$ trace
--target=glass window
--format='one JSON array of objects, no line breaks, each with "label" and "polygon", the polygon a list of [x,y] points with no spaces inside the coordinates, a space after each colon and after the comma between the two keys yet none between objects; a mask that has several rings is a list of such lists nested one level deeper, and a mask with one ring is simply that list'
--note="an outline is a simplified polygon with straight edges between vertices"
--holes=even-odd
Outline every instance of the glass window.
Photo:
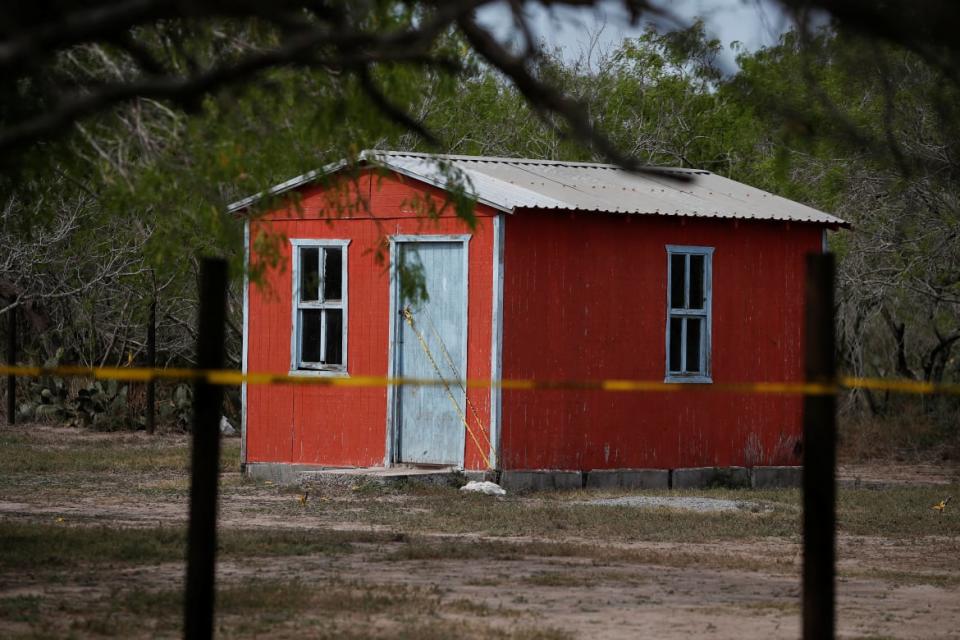
[{"label": "glass window", "polygon": [[323,295],[324,299],[329,301],[340,300],[342,296],[342,250],[339,248],[329,248],[324,250],[324,256]]},{"label": "glass window", "polygon": [[713,249],[709,247],[668,246],[668,310],[666,339],[667,359],[666,380],[674,381],[710,382],[709,366],[711,349],[710,332],[712,260]]},{"label": "glass window", "polygon": [[319,248],[300,248],[300,297],[301,301],[315,301],[319,300],[319,285],[320,281],[319,262]]},{"label": "glass window", "polygon": [[292,370],[346,371],[346,253],[347,241],[316,241],[294,240],[294,337],[292,347]]}]

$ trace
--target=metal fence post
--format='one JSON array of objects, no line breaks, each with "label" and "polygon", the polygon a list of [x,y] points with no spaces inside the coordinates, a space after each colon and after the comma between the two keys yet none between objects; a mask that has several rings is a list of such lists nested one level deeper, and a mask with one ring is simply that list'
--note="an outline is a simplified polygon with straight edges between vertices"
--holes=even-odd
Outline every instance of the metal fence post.
[{"label": "metal fence post", "polygon": [[[805,394],[803,407],[803,640],[832,640],[835,633],[835,463],[836,453],[835,394]],[[805,358],[805,375],[807,382],[836,384],[834,311],[834,258],[832,254],[808,254],[806,269]]]},{"label": "metal fence post", "polygon": [[[10,308],[8,319],[8,347],[7,352],[9,365],[15,366],[17,362],[17,307]],[[9,425],[14,425],[16,420],[16,376],[10,373],[7,377],[7,421]]]},{"label": "metal fence post", "polygon": [[[156,297],[151,299],[148,316],[147,339],[147,366],[152,369],[156,367]],[[147,382],[146,391],[146,400],[145,429],[148,434],[153,434],[155,430],[155,391],[156,383],[155,379],[151,377]]]},{"label": "metal fence post", "polygon": [[[216,524],[220,438],[219,423],[223,401],[223,388],[198,379],[194,385],[192,429],[193,433],[186,583],[184,611],[184,637],[189,640],[210,639],[213,633],[215,581]],[[223,367],[227,292],[227,262],[221,259],[204,259],[201,266],[198,324],[197,368],[203,370],[219,369]]]}]

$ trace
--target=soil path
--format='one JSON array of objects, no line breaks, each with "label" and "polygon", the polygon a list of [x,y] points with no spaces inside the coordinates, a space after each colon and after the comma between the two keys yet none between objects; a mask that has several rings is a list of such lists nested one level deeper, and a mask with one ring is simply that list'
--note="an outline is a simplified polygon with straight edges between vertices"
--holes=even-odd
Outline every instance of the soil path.
[{"label": "soil path", "polygon": [[[593,539],[571,530],[550,538],[533,536],[504,537],[419,530],[389,543],[356,545],[350,554],[221,560],[217,569],[220,585],[235,585],[263,579],[296,580],[308,585],[355,583],[391,590],[417,586],[439,595],[443,619],[456,622],[466,603],[476,605],[490,629],[558,628],[576,638],[656,638],[666,640],[696,637],[754,640],[800,636],[800,546],[798,537],[771,537],[690,543]],[[838,627],[843,638],[889,637],[926,640],[960,638],[960,537],[931,535],[914,537],[842,535],[838,539]],[[170,468],[156,472],[107,472],[97,475],[17,474],[0,492],[0,521],[58,522],[65,526],[153,527],[185,524],[187,509],[186,471]],[[241,483],[237,473],[225,473],[220,525],[223,529],[389,531],[387,526],[358,521],[359,506],[373,501],[417,507],[409,496],[316,496],[331,507],[304,512],[295,509],[297,495],[281,488]],[[37,596],[72,602],[79,607],[148,585],[151,590],[177,590],[183,583],[182,563],[105,567],[30,574],[0,571],[0,599]],[[956,468],[849,464],[839,471],[840,481],[897,485],[922,484],[956,488]],[[402,559],[413,546],[489,544],[532,548],[541,543],[569,543],[587,551],[553,558],[524,552],[503,557],[433,557],[423,560]],[[157,442],[142,436],[112,436],[46,428],[37,431],[37,442],[51,451],[69,450],[70,442],[146,447]],[[29,630],[21,623],[7,628],[0,619],[0,636]],[[389,630],[392,620],[373,613],[376,623]],[[171,438],[165,445],[184,448],[185,438]],[[539,504],[534,496],[519,504]]]}]

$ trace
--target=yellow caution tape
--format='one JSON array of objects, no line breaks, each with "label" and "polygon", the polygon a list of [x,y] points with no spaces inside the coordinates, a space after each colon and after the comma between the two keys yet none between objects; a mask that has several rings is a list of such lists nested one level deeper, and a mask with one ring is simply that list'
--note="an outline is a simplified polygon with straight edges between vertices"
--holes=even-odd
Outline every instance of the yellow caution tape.
[{"label": "yellow caution tape", "polygon": [[684,383],[620,379],[598,380],[470,379],[454,380],[354,375],[333,377],[257,372],[245,373],[235,370],[202,370],[182,368],[86,367],[67,365],[48,367],[0,365],[0,376],[11,375],[19,377],[89,377],[94,379],[139,382],[154,380],[201,381],[217,385],[268,385],[287,384],[338,387],[437,386],[460,384],[467,388],[499,388],[507,390],[591,390],[617,392],[682,392],[686,391],[772,394],[779,395],[833,395],[844,389],[865,389],[929,395],[960,395],[960,384],[952,383],[939,384],[896,379],[841,377],[835,384],[814,382],[696,383]]},{"label": "yellow caution tape", "polygon": [[877,378],[867,378],[841,377],[839,383],[841,387],[852,389],[863,389],[891,391],[901,393],[930,395],[934,394],[941,395],[960,395],[960,384],[952,383],[935,383],[906,380],[896,380]]}]

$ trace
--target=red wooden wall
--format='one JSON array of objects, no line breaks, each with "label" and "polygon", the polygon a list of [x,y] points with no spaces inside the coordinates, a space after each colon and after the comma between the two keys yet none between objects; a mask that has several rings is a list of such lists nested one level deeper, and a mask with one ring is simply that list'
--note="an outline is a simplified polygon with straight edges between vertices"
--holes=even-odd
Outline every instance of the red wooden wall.
[{"label": "red wooden wall", "polygon": [[[663,380],[665,371],[665,353],[667,244],[713,246],[712,375],[714,382],[801,380],[804,254],[821,249],[821,228],[813,225],[680,218],[523,212],[507,217],[505,228],[503,371],[504,378],[590,379],[607,378]],[[503,391],[501,465],[508,469],[668,468],[706,466],[800,464],[793,450],[801,432],[801,401],[798,397],[711,393],[631,393],[564,391]]]},{"label": "red wooden wall", "polygon": [[[279,209],[251,222],[251,247],[256,248],[256,238],[267,233],[286,236],[280,243],[281,267],[268,269],[262,282],[250,284],[248,320],[248,371],[287,373],[290,367],[292,291],[289,238],[351,239],[348,254],[348,372],[352,375],[388,376],[389,308],[390,293],[388,267],[375,261],[376,248],[392,234],[433,234],[472,233],[469,245],[469,270],[468,377],[489,378],[490,372],[493,210],[477,204],[477,225],[473,230],[447,210],[436,221],[419,217],[417,202],[431,197],[442,203],[444,195],[439,190],[395,175],[381,176],[368,172],[340,188],[309,187],[300,191],[300,207]],[[249,385],[247,400],[247,462],[282,462],[338,466],[374,466],[384,464],[388,397],[385,388]],[[485,428],[489,428],[489,390],[469,389],[469,398]],[[469,437],[466,441],[465,467],[480,468],[483,464]],[[364,205],[347,212],[332,204],[336,201]],[[260,260],[252,249],[252,262]]]}]

